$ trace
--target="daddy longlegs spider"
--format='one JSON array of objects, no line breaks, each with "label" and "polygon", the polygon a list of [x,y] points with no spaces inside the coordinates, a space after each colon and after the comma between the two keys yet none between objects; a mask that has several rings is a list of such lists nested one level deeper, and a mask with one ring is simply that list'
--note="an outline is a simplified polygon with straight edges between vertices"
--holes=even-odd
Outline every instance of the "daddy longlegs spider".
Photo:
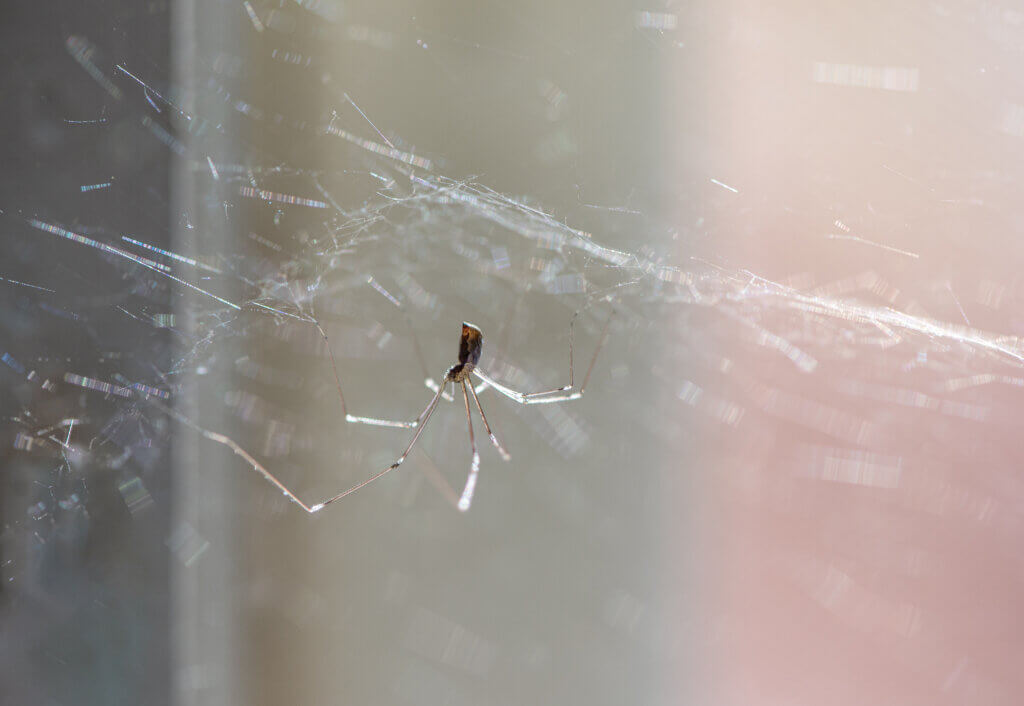
[{"label": "daddy longlegs spider", "polygon": [[[409,455],[442,397],[447,387],[449,383],[462,388],[472,456],[470,471],[457,505],[460,511],[467,512],[472,502],[480,466],[480,456],[476,445],[469,399],[471,395],[490,440],[504,460],[512,458],[493,432],[479,400],[478,393],[489,387],[510,399],[522,405],[554,403],[575,400],[582,397],[608,333],[614,311],[608,317],[580,387],[575,390],[574,379],[574,329],[578,311],[570,321],[569,350],[569,383],[561,387],[538,392],[521,392],[500,384],[478,367],[483,345],[483,334],[479,328],[467,322],[463,322],[457,363],[447,370],[438,386],[427,385],[435,390],[435,394],[419,416],[408,422],[350,415],[343,394],[337,367],[328,337],[319,323],[314,322],[326,342],[344,416],[345,422],[397,428],[415,428],[415,432],[405,449],[395,462],[367,479],[319,503],[308,505],[303,501],[230,437],[203,429],[174,411],[173,415],[208,439],[227,446],[244,459],[269,482],[309,514],[315,513],[327,506],[363,488],[401,465]],[[470,377],[474,375],[483,382],[475,389]]]}]

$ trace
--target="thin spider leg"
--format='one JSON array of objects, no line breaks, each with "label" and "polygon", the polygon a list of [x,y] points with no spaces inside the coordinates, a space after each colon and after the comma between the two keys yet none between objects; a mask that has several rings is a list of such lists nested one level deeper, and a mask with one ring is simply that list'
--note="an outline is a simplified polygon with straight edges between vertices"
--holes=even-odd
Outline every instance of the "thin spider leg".
[{"label": "thin spider leg", "polygon": [[[330,359],[345,422],[396,428],[416,428],[422,421],[426,410],[414,420],[409,422],[353,415],[348,412],[347,405],[343,393],[338,369],[328,336],[320,324],[314,321],[317,328],[324,340]],[[436,393],[439,389],[435,386],[428,385]]]},{"label": "thin spider leg", "polygon": [[[413,342],[414,351],[424,377],[424,383],[427,388],[434,392],[438,391],[438,384],[429,374],[416,331],[413,324],[412,319],[406,311],[402,309],[403,316],[408,326]],[[454,395],[448,393],[444,390],[440,396],[447,401],[454,401]],[[447,385],[442,385],[443,389]]]},{"label": "thin spider leg", "polygon": [[582,395],[578,392],[547,397],[527,397],[526,394],[503,385],[495,380],[485,373],[478,367],[473,370],[473,374],[482,380],[489,387],[515,402],[526,405],[529,404],[543,404],[554,403],[579,399]]},{"label": "thin spider leg", "polygon": [[307,511],[312,513],[353,493],[398,467],[405,461],[421,434],[436,407],[446,383],[434,396],[421,415],[422,421],[418,426],[410,442],[399,458],[392,464],[361,483],[357,484],[311,508]]},{"label": "thin spider leg", "polygon": [[443,497],[447,504],[453,508],[457,508],[459,498],[455,490],[442,473],[428,453],[421,448],[423,447],[417,447],[417,456],[420,463],[418,464],[422,469],[423,473],[431,484]]},{"label": "thin spider leg", "polygon": [[475,442],[475,440],[466,383],[462,381],[462,387],[465,405],[472,455],[472,460],[470,472],[458,503],[458,509],[463,512],[467,511],[470,507],[476,484],[480,465],[480,457]]},{"label": "thin spider leg", "polygon": [[464,388],[468,386],[484,424],[486,430],[492,443],[496,448],[505,461],[509,461],[511,457],[492,431],[485,414],[479,401],[477,393],[471,384],[467,384],[464,380],[463,384]]},{"label": "thin spider leg", "polygon": [[530,397],[541,396],[571,390],[574,385],[574,328],[576,320],[579,314],[579,310],[573,313],[569,326],[569,381],[568,385],[553,389],[544,391],[528,393],[524,393],[524,397]]},{"label": "thin spider leg", "polygon": [[[402,312],[408,326],[413,342],[414,351],[424,377],[424,383],[427,388],[437,393],[438,385],[434,379],[430,376],[412,320],[408,313],[403,308]],[[454,395],[448,393],[443,391],[440,396],[447,401],[454,401]],[[443,389],[447,385],[442,385]]]},{"label": "thin spider leg", "polygon": [[[433,392],[437,392],[438,388],[437,382],[433,378],[429,377],[424,380],[424,385]],[[454,395],[446,391],[442,394],[442,398],[446,401],[450,402],[454,401]]]},{"label": "thin spider leg", "polygon": [[609,314],[604,326],[600,337],[589,365],[580,389],[581,396],[585,390],[597,361],[598,355],[604,346],[607,339],[611,321],[615,314],[614,308]]},{"label": "thin spider leg", "polygon": [[[430,376],[412,319],[402,302],[393,295],[371,276],[369,276],[367,282],[372,288],[391,302],[401,313],[406,322],[413,340],[414,352],[424,378],[424,385],[435,393],[438,388],[436,381]],[[442,397],[448,401],[453,401],[455,397],[446,393],[442,393]]]},{"label": "thin spider leg", "polygon": [[578,390],[573,390],[573,337],[572,328],[574,322],[570,324],[570,385],[551,390],[539,392],[523,392],[515,390],[499,383],[478,367],[473,370],[474,374],[489,386],[494,388],[499,393],[520,404],[545,404],[576,400],[583,396],[600,352],[606,341],[610,324],[615,312],[613,311],[609,316],[604,326],[598,343],[590,362],[582,383]]},{"label": "thin spider leg", "polygon": [[159,403],[154,404],[163,411],[209,440],[226,446],[243,459],[266,480],[281,491],[283,495],[310,514],[316,513],[328,505],[366,486],[402,464],[415,444],[440,398],[440,391],[433,397],[421,416],[424,420],[415,433],[412,440],[397,461],[369,478],[322,502],[310,505],[303,501],[255,458],[236,442],[226,435],[206,430],[176,410]]}]

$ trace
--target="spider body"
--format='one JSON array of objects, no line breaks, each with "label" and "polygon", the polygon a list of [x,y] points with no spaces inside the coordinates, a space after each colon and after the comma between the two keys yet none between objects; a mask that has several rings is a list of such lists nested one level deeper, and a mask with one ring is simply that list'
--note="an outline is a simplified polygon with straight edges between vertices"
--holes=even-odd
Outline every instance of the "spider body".
[{"label": "spider body", "polygon": [[463,322],[458,357],[459,362],[448,370],[445,376],[445,380],[458,384],[469,379],[481,356],[483,341],[483,335],[479,328],[467,322]]}]

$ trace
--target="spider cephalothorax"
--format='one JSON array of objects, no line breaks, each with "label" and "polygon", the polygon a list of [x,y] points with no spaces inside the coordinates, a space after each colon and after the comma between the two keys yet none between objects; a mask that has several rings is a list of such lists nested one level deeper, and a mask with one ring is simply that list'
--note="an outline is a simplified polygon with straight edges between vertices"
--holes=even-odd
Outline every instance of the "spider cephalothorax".
[{"label": "spider cephalothorax", "polygon": [[482,352],[483,336],[481,330],[477,327],[467,322],[463,322],[458,357],[459,363],[451,367],[446,374],[446,380],[456,383],[460,383],[469,378],[479,361]]}]

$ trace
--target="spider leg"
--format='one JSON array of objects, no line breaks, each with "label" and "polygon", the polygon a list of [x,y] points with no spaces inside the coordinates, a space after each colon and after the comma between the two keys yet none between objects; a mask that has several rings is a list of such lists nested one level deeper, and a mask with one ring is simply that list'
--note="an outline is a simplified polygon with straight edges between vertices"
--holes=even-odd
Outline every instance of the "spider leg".
[{"label": "spider leg", "polygon": [[[571,390],[574,385],[574,329],[576,320],[580,312],[577,310],[573,315],[570,321],[569,328],[569,381],[568,385],[545,391],[529,393],[524,393],[524,397],[533,397],[546,395]],[[594,358],[596,359],[596,352]],[[598,348],[599,350],[601,343]]]},{"label": "spider leg", "polygon": [[[373,276],[368,276],[367,284],[391,302],[401,313],[406,322],[413,341],[414,352],[424,378],[424,383],[427,388],[437,393],[438,384],[429,374],[412,319],[402,302],[384,288]],[[441,396],[448,401],[453,401],[455,397],[444,392]],[[359,422],[371,424],[378,420],[364,421],[360,418]],[[391,424],[383,424],[383,426],[395,426]]]},{"label": "spider leg", "polygon": [[[437,382],[431,377],[426,377],[424,381],[424,385],[433,392],[437,392],[438,388]],[[442,393],[442,398],[447,401],[450,402],[454,401],[454,396],[446,391]]]},{"label": "spider leg", "polygon": [[[326,333],[320,324],[314,321],[317,328],[324,340],[331,364],[342,409],[343,417],[346,422],[393,428],[417,428],[424,420],[425,410],[415,419],[410,422],[362,416],[352,415],[348,411],[341,384],[337,364]],[[440,390],[433,379],[428,377],[424,383],[436,393]],[[454,399],[443,392],[444,385],[442,385],[440,394],[448,399]]]},{"label": "spider leg", "polygon": [[[358,490],[400,466],[405,461],[425,427],[431,415],[436,408],[442,392],[447,385],[446,381],[435,394],[431,401],[420,415],[422,422],[418,426],[411,440],[399,458],[389,466],[362,482],[353,486],[322,502],[307,509],[310,513],[316,512],[328,505]],[[294,500],[299,501],[295,497],[291,496]]]},{"label": "spider leg", "polygon": [[401,465],[407,457],[437,405],[441,393],[438,390],[421,415],[423,420],[403,454],[392,464],[369,478],[319,503],[308,505],[286,486],[255,458],[236,442],[228,436],[204,429],[191,420],[172,408],[159,404],[158,406],[181,423],[193,429],[207,439],[226,446],[242,458],[267,481],[281,491],[283,495],[310,514],[316,513],[328,505],[360,489]]},{"label": "spider leg", "polygon": [[467,511],[470,507],[476,484],[480,465],[480,457],[476,446],[470,410],[469,398],[465,381],[462,381],[462,386],[472,454],[472,459],[470,472],[458,503],[458,509],[463,512]]},{"label": "spider leg", "polygon": [[575,400],[583,396],[599,354],[606,341],[610,324],[615,312],[612,311],[604,325],[601,335],[579,389],[574,389],[574,326],[577,312],[570,323],[569,354],[569,384],[559,388],[537,392],[523,392],[515,390],[499,383],[478,367],[472,372],[488,386],[492,387],[499,393],[520,404],[544,404]]},{"label": "spider leg", "polygon": [[459,497],[456,491],[444,476],[429,454],[420,447],[417,447],[416,452],[420,463],[418,464],[427,480],[452,508],[457,508]]},{"label": "spider leg", "polygon": [[477,391],[473,388],[472,384],[467,384],[464,380],[463,384],[464,388],[468,386],[484,424],[486,430],[489,436],[491,441],[505,461],[509,461],[511,457],[492,431],[478,398]]}]

